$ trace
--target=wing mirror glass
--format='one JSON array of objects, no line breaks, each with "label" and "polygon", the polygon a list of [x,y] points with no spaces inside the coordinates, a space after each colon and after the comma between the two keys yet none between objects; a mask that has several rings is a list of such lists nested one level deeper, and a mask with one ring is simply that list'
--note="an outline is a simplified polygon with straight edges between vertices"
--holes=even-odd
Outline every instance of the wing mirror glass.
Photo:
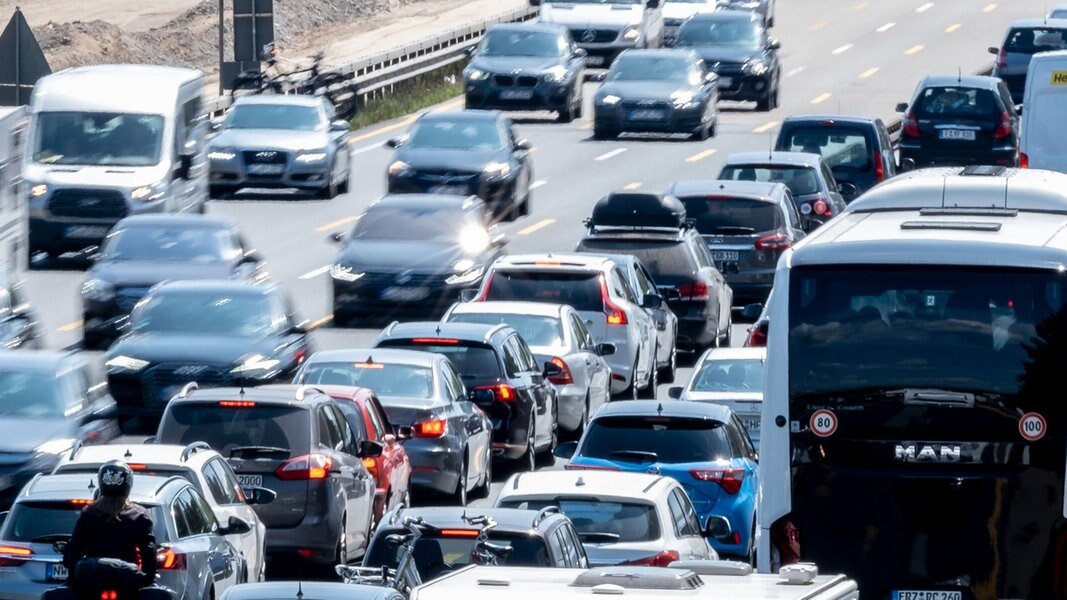
[{"label": "wing mirror glass", "polygon": [[606,80],[607,74],[604,72],[597,72],[595,73],[589,73],[586,77],[589,81],[596,82],[602,82]]},{"label": "wing mirror glass", "polygon": [[901,171],[907,171],[914,170],[916,167],[915,159],[911,158],[906,158],[901,161],[899,166]]},{"label": "wing mirror glass", "polygon": [[673,386],[668,389],[668,395],[671,399],[680,400],[684,389],[682,386]]},{"label": "wing mirror glass", "polygon": [[769,48],[773,50],[777,50],[781,48],[781,44],[780,40],[776,38],[772,38],[769,42]]},{"label": "wing mirror glass", "polygon": [[583,59],[587,57],[589,52],[582,48],[578,48],[574,50],[573,55],[575,58],[579,58]]},{"label": "wing mirror glass", "polygon": [[242,535],[248,533],[252,530],[251,526],[247,521],[235,516],[230,516],[225,527],[222,527],[219,532],[222,535]]},{"label": "wing mirror glass", "polygon": [[661,308],[664,302],[664,298],[658,294],[648,294],[643,297],[642,306],[643,308],[652,309],[657,309]]},{"label": "wing mirror glass", "polygon": [[183,180],[190,180],[193,163],[193,154],[183,153],[178,156],[178,165],[175,171],[175,178]]},{"label": "wing mirror glass", "polygon": [[345,237],[344,232],[334,232],[327,237],[328,241],[335,243],[340,243],[344,241]]},{"label": "wing mirror glass", "polygon": [[528,140],[524,138],[519,138],[515,143],[515,149],[518,150],[526,151],[530,150],[531,146]]},{"label": "wing mirror glass", "polygon": [[999,54],[999,48],[997,47],[987,47],[987,52],[994,55]]},{"label": "wing mirror glass", "polygon": [[384,142],[384,146],[388,148],[396,149],[402,145],[402,140],[399,138],[390,138]]},{"label": "wing mirror glass", "polygon": [[726,518],[721,516],[713,515],[708,517],[704,532],[704,537],[714,539],[718,541],[726,542],[731,538],[733,531],[730,521]]},{"label": "wing mirror glass", "polygon": [[469,288],[460,291],[459,297],[462,302],[471,302],[476,298],[478,293],[478,289],[473,288]]},{"label": "wing mirror glass", "polygon": [[309,333],[309,325],[310,325],[308,321],[302,321],[291,325],[289,332],[293,334],[303,335]]},{"label": "wing mirror glass", "polygon": [[906,113],[908,109],[908,103],[904,102],[903,102],[896,104],[896,112],[901,113]]},{"label": "wing mirror glass", "polygon": [[762,303],[754,303],[744,306],[742,312],[742,316],[746,319],[753,321],[757,320],[762,313],[764,307]]},{"label": "wing mirror glass", "polygon": [[246,504],[251,505],[262,505],[269,504],[275,500],[277,496],[276,491],[261,487],[248,487],[243,489]]},{"label": "wing mirror glass", "polygon": [[563,373],[563,369],[557,364],[553,362],[549,361],[544,363],[542,373],[545,378],[553,378],[561,376]]},{"label": "wing mirror glass", "polygon": [[373,458],[381,456],[385,446],[380,442],[368,440],[364,440],[359,443],[357,455],[360,458]]},{"label": "wing mirror glass", "polygon": [[335,120],[330,123],[330,132],[345,132],[349,131],[350,127],[348,122],[343,120]]},{"label": "wing mirror glass", "polygon": [[609,356],[615,354],[617,349],[615,344],[606,342],[604,343],[597,344],[596,349],[596,353],[600,356]]},{"label": "wing mirror glass", "polygon": [[553,452],[554,455],[559,458],[568,459],[572,458],[576,452],[578,443],[572,440],[571,442],[558,443]]},{"label": "wing mirror glass", "polygon": [[413,428],[409,426],[396,426],[395,429],[395,435],[397,440],[405,440],[413,438]]}]

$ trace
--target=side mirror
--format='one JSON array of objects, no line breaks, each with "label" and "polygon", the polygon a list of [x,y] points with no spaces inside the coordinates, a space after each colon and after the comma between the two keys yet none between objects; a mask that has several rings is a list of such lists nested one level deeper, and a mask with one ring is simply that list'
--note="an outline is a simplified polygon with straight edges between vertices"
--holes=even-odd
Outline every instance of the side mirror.
[{"label": "side mirror", "polygon": [[516,141],[514,146],[516,150],[529,151],[531,146],[528,140],[524,138],[521,138]]},{"label": "side mirror", "polygon": [[908,103],[904,102],[902,102],[897,104],[895,108],[896,112],[901,113],[906,113],[908,109]]},{"label": "side mirror", "polygon": [[345,237],[344,232],[339,231],[330,234],[327,239],[333,243],[340,243],[344,241]]},{"label": "side mirror", "polygon": [[733,534],[733,530],[730,521],[724,517],[713,515],[708,517],[704,532],[704,537],[713,539],[724,542],[728,541]]},{"label": "side mirror", "polygon": [[600,356],[609,356],[615,354],[617,348],[615,344],[606,342],[604,343],[596,344],[596,353]]},{"label": "side mirror", "polygon": [[754,303],[744,306],[742,312],[742,316],[746,319],[754,321],[758,319],[762,313],[764,307],[762,303]]},{"label": "side mirror", "polygon": [[302,321],[297,323],[292,324],[289,330],[289,334],[304,335],[309,332],[309,321]]},{"label": "side mirror", "polygon": [[409,426],[396,426],[395,429],[395,435],[397,440],[405,440],[413,438],[413,428]]},{"label": "side mirror", "polygon": [[244,263],[259,263],[263,261],[262,256],[255,250],[249,250],[244,253],[241,262]]},{"label": "side mirror", "polygon": [[995,55],[999,54],[999,50],[1000,51],[998,47],[988,47],[987,49],[988,53]]},{"label": "side mirror", "polygon": [[1024,105],[1020,103],[1020,104],[1015,105],[1015,109],[1018,115],[1023,115]]},{"label": "side mirror", "polygon": [[586,77],[589,81],[596,82],[601,82],[605,81],[607,74],[604,72],[595,72],[587,75]]},{"label": "side mirror", "polygon": [[529,0],[529,5],[532,6],[540,6],[541,4],[541,0]]},{"label": "side mirror", "polygon": [[582,48],[576,48],[572,55],[576,58],[584,59],[588,56],[588,52]]},{"label": "side mirror", "polygon": [[544,363],[542,372],[543,376],[547,379],[558,377],[563,374],[563,369],[557,364],[550,361]]},{"label": "side mirror", "polygon": [[906,158],[901,161],[899,166],[901,171],[907,171],[914,170],[916,167],[915,159],[911,158]]},{"label": "side mirror", "polygon": [[364,440],[359,443],[357,455],[360,458],[374,458],[382,455],[384,448],[384,444],[376,441]]},{"label": "side mirror", "polygon": [[553,451],[554,456],[565,459],[570,459],[576,453],[578,442],[572,441],[557,444],[556,448]]},{"label": "side mirror", "polygon": [[384,147],[395,149],[401,146],[402,141],[398,138],[390,138],[384,142]]},{"label": "side mirror", "polygon": [[704,82],[709,84],[717,82],[718,78],[717,74],[713,72],[707,72],[704,77]]},{"label": "side mirror", "polygon": [[773,50],[777,50],[781,48],[781,44],[780,40],[776,38],[772,38],[769,42],[769,48]]},{"label": "side mirror", "polygon": [[491,244],[493,247],[500,248],[505,246],[510,242],[506,234],[501,233],[491,238]]},{"label": "side mirror", "polygon": [[660,0],[647,0],[645,5],[647,9],[655,9],[659,8],[661,3]]},{"label": "side mirror", "polygon": [[673,386],[668,389],[668,396],[673,399],[677,400],[681,399],[682,394],[684,390],[683,386]]},{"label": "side mirror", "polygon": [[217,133],[222,130],[223,124],[223,119],[219,118],[217,119],[211,119],[208,123],[208,130],[212,133]]},{"label": "side mirror", "polygon": [[643,297],[642,307],[649,309],[657,309],[661,308],[664,302],[663,297],[657,294],[648,294]]},{"label": "side mirror", "polygon": [[175,178],[185,180],[190,180],[193,162],[193,155],[186,153],[178,155],[178,166],[175,172]]},{"label": "side mirror", "polygon": [[225,527],[220,528],[219,534],[224,536],[229,535],[244,535],[252,530],[251,525],[246,521],[235,516],[230,516]]},{"label": "side mirror", "polygon": [[251,505],[262,505],[269,504],[275,500],[277,496],[276,491],[261,487],[249,487],[243,489],[246,504]]},{"label": "side mirror", "polygon": [[350,126],[348,122],[343,120],[335,120],[330,123],[329,131],[334,132],[347,132],[350,130]]},{"label": "side mirror", "polygon": [[850,182],[842,182],[838,184],[839,191],[846,200],[851,200],[857,196],[859,191],[856,185]]},{"label": "side mirror", "polygon": [[462,302],[470,302],[474,300],[477,296],[479,290],[475,288],[468,288],[460,291],[459,297]]},{"label": "side mirror", "polygon": [[462,50],[462,54],[469,57],[474,55],[477,47],[477,45],[472,45],[467,47]]}]

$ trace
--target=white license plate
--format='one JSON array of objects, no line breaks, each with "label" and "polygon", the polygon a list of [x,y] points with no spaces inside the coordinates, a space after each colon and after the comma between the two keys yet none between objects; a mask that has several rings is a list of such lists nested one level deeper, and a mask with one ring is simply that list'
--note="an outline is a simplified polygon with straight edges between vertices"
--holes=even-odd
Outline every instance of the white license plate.
[{"label": "white license plate", "polygon": [[949,591],[935,590],[929,591],[916,590],[912,591],[893,591],[893,600],[962,600],[962,592],[958,591]]},{"label": "white license plate", "polygon": [[68,578],[68,570],[63,564],[55,563],[48,563],[46,569],[46,576],[48,581],[66,581]]},{"label": "white license plate", "polygon": [[729,77],[718,77],[718,86],[722,88],[727,88],[732,87],[733,83],[733,79]]},{"label": "white license plate", "polygon": [[955,140],[972,141],[976,139],[976,132],[972,130],[948,129],[941,129],[939,135],[940,139],[949,140]]},{"label": "white license plate", "polygon": [[745,428],[750,434],[760,431],[760,425],[761,421],[760,418],[742,418],[741,421]]},{"label": "white license plate", "polygon": [[729,262],[735,262],[739,260],[739,253],[736,251],[712,251],[712,257],[714,261]]},{"label": "white license plate", "polygon": [[640,121],[649,121],[662,120],[666,118],[666,114],[665,111],[656,109],[638,109],[630,112],[629,117],[631,120]]},{"label": "white license plate", "polygon": [[66,227],[63,235],[67,238],[85,238],[94,239],[106,237],[110,227],[104,226],[75,225]]},{"label": "white license plate", "polygon": [[599,66],[605,64],[605,57],[603,56],[590,55],[585,58],[585,64],[588,66]]},{"label": "white license plate", "polygon": [[527,100],[533,97],[533,90],[503,90],[500,94],[501,99],[508,100]]},{"label": "white license plate", "polygon": [[247,172],[251,175],[277,175],[283,173],[285,169],[285,165],[273,164],[252,164],[247,166]]},{"label": "white license plate", "polygon": [[262,487],[263,478],[262,475],[237,475],[238,481],[242,488]]},{"label": "white license plate", "polygon": [[430,188],[430,193],[441,194],[453,194],[466,195],[468,192],[468,187],[459,185],[438,185]]},{"label": "white license plate", "polygon": [[406,302],[417,301],[427,298],[429,294],[429,290],[425,288],[405,287],[387,287],[381,293],[381,299],[385,300]]}]

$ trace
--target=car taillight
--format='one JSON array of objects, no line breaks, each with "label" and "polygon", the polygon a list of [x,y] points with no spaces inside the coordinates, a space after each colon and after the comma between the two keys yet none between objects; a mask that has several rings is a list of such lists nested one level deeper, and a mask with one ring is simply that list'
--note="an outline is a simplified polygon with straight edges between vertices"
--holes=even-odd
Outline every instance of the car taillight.
[{"label": "car taillight", "polygon": [[827,217],[832,216],[832,209],[830,204],[825,198],[816,198],[811,204],[813,212],[818,215]]},{"label": "car taillight", "polygon": [[445,435],[447,431],[447,421],[439,419],[432,419],[417,423],[413,428],[414,437],[433,438],[439,438]]},{"label": "car taillight", "polygon": [[740,491],[744,479],[745,473],[743,469],[739,468],[728,468],[724,469],[696,469],[690,470],[690,475],[696,479],[707,482],[713,482],[718,483],[723,490],[730,494],[735,494]]},{"label": "car taillight", "polygon": [[783,233],[775,233],[759,238],[754,243],[755,250],[766,251],[778,251],[790,248],[792,244],[791,240]]},{"label": "car taillight", "polygon": [[564,470],[582,470],[605,471],[619,471],[619,467],[592,465],[587,465],[568,463],[564,466]]},{"label": "car taillight", "polygon": [[361,460],[365,468],[372,477],[377,478],[378,476],[378,470],[377,459],[373,457],[368,457]]},{"label": "car taillight", "polygon": [[602,274],[600,278],[600,284],[602,300],[604,305],[604,310],[606,317],[606,321],[608,325],[628,325],[628,320],[625,313],[616,305],[611,300],[608,291],[605,278]]},{"label": "car taillight", "polygon": [[918,138],[920,135],[920,130],[913,111],[912,110],[908,110],[902,122],[901,134],[903,137]]},{"label": "car taillight", "polygon": [[786,516],[774,523],[771,527],[771,542],[778,551],[780,560],[780,566],[797,563],[801,561],[801,548],[798,530]]},{"label": "car taillight", "polygon": [[1020,168],[1029,168],[1029,162],[1028,155],[1024,153],[1020,153],[1019,164]]},{"label": "car taillight", "polygon": [[183,553],[170,548],[166,548],[157,552],[157,568],[161,570],[183,570],[187,569],[186,555]]},{"label": "car taillight", "polygon": [[649,557],[623,563],[624,565],[635,566],[667,567],[674,562],[680,560],[680,553],[674,550],[666,550]]},{"label": "car taillight", "polygon": [[686,300],[708,300],[710,297],[708,285],[701,281],[691,283],[681,284],[676,288],[680,297]]},{"label": "car taillight", "polygon": [[22,565],[24,561],[32,559],[35,556],[33,550],[29,548],[20,546],[0,545],[0,567],[14,567]]},{"label": "car taillight", "polygon": [[496,384],[498,385],[482,386],[477,386],[472,388],[472,392],[476,390],[488,390],[492,391],[495,401],[506,402],[514,402],[518,396],[517,391],[513,386],[505,384]]},{"label": "car taillight", "polygon": [[561,374],[557,376],[548,378],[551,383],[559,385],[565,385],[574,383],[571,371],[565,361],[558,357],[553,357],[550,362],[560,368]]},{"label": "car taillight", "polygon": [[118,592],[115,590],[105,590],[100,592],[100,600],[118,600]]},{"label": "car taillight", "polygon": [[879,183],[885,180],[885,167],[880,153],[874,152],[873,161],[875,168],[875,182]]},{"label": "car taillight", "polygon": [[283,463],[276,469],[275,474],[281,480],[317,480],[324,479],[329,475],[332,465],[332,459],[326,455],[318,454],[309,454],[290,459]]},{"label": "car taillight", "polygon": [[1008,66],[1007,61],[1007,53],[1006,49],[1000,49],[997,55],[997,61],[996,63],[998,68],[1005,68]]},{"label": "car taillight", "polygon": [[1010,136],[1012,132],[1012,121],[1010,116],[1007,111],[1003,111],[1000,117],[1000,120],[994,132],[994,139],[1000,140]]},{"label": "car taillight", "polygon": [[753,325],[748,331],[747,337],[744,343],[744,347],[766,347],[767,343],[767,336],[763,329],[757,325]]}]

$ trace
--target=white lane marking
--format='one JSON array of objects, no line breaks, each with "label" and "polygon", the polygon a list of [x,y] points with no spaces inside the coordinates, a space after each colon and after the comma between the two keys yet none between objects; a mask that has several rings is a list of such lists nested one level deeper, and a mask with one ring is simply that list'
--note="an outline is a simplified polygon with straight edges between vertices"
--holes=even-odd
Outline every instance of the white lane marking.
[{"label": "white lane marking", "polygon": [[326,273],[330,270],[331,265],[326,265],[310,271],[300,276],[299,279],[304,280],[312,279],[322,275]]},{"label": "white lane marking", "polygon": [[791,70],[786,73],[786,77],[792,76],[798,74],[806,69],[806,67],[802,66],[791,69]]},{"label": "white lane marking", "polygon": [[915,9],[916,14],[917,13],[922,13],[931,8],[935,5],[934,4],[933,2],[928,2]]},{"label": "white lane marking", "polygon": [[875,30],[876,32],[881,33],[885,32],[894,27],[895,26],[895,22],[888,22]]},{"label": "white lane marking", "polygon": [[832,54],[836,55],[847,51],[853,47],[853,44],[849,43],[851,44],[846,44],[837,48],[832,51]]},{"label": "white lane marking", "polygon": [[349,155],[358,155],[366,153],[374,150],[383,148],[382,144],[376,144],[367,146],[357,149],[351,151]]},{"label": "white lane marking", "polygon": [[543,185],[547,184],[547,180],[537,180],[530,184],[529,189],[532,190],[536,189],[543,186]]},{"label": "white lane marking", "polygon": [[599,156],[594,159],[596,161],[604,161],[619,155],[625,152],[628,148],[618,148],[608,152]]}]

